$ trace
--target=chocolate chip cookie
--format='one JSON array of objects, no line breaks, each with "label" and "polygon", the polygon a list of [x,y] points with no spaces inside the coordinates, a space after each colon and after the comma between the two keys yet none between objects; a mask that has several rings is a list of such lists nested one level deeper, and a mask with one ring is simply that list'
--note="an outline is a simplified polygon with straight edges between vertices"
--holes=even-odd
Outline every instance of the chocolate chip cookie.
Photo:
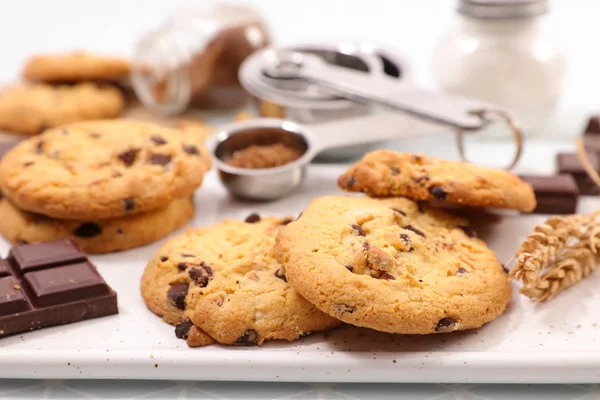
[{"label": "chocolate chip cookie", "polygon": [[95,80],[106,81],[112,81],[121,79],[128,76],[130,69],[130,62],[125,59],[114,57],[99,56],[85,52],[72,52],[72,53],[52,55],[38,55],[31,58],[26,62],[22,72],[22,76],[27,79],[54,83],[59,82],[71,82]]},{"label": "chocolate chip cookie", "polygon": [[297,220],[292,222],[280,231],[275,249],[276,258],[285,266],[286,276],[290,285],[309,301],[328,314],[350,324],[386,332],[405,334],[428,334],[477,328],[499,316],[504,310],[512,294],[508,277],[493,252],[475,234],[466,221],[452,216],[442,210],[418,204],[406,198],[375,199],[366,197],[342,197],[332,196],[315,199]]},{"label": "chocolate chip cookie", "polygon": [[165,207],[174,199],[189,197],[201,184],[205,173],[210,167],[210,158],[201,138],[189,131],[165,128],[157,125],[133,120],[114,120],[82,122],[47,130],[42,134],[22,142],[7,153],[0,163],[0,184],[3,194],[20,209],[60,219],[91,220],[122,217]]},{"label": "chocolate chip cookie", "polygon": [[228,220],[212,226],[189,231],[165,244],[148,263],[141,282],[141,293],[148,307],[167,322],[176,325],[175,334],[181,338],[185,338],[190,346],[198,346],[215,342],[232,345],[259,345],[270,339],[293,340],[310,332],[323,330],[339,325],[339,321],[320,311],[313,305],[301,297],[287,282],[284,268],[274,259],[273,250],[275,238],[281,227],[290,222],[290,218],[261,218],[257,215],[251,215],[245,222]]},{"label": "chocolate chip cookie", "polygon": [[338,179],[338,185],[346,191],[362,192],[375,197],[402,196],[417,200],[441,200],[453,203],[474,206],[515,209],[530,213],[537,205],[532,187],[515,175],[507,171],[483,167],[464,162],[453,162],[419,155],[383,150],[370,152]]},{"label": "chocolate chip cookie", "polygon": [[185,199],[176,199],[163,208],[139,214],[112,219],[92,221],[58,220],[49,217],[20,210],[6,199],[0,200],[0,233],[15,245],[48,241],[69,237],[75,240],[81,249],[89,254],[96,254],[120,251],[142,246],[156,241],[181,227],[194,216],[194,204],[192,198]]},{"label": "chocolate chip cookie", "polygon": [[85,120],[115,118],[122,114],[125,104],[124,97],[118,89],[108,86],[101,86],[90,83],[83,83],[71,86],[54,86],[43,84],[18,85],[7,88],[0,93],[0,130],[4,130],[29,135],[35,135],[48,128]]}]

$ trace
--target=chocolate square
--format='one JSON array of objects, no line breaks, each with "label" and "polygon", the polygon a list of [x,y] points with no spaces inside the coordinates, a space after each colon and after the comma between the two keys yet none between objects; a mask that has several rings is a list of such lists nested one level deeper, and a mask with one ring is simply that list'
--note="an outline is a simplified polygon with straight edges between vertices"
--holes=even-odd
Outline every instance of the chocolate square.
[{"label": "chocolate square", "polygon": [[562,174],[560,175],[547,176],[537,175],[522,175],[520,178],[532,185],[535,193],[537,204],[533,213],[544,214],[574,214],[577,208],[579,193],[578,188],[574,179],[570,174]]},{"label": "chocolate square", "polygon": [[[596,195],[600,194],[600,189],[589,176],[576,153],[558,153],[556,157],[558,173],[561,174],[568,174],[572,175],[579,189],[579,193],[582,195]],[[600,171],[600,155],[591,151],[587,151],[588,158],[592,166],[596,171]]]},{"label": "chocolate square", "polygon": [[595,115],[591,117],[590,118],[584,130],[584,133],[599,134],[600,134],[600,116],[596,115]]},{"label": "chocolate square", "polygon": [[96,318],[118,313],[116,293],[108,286],[96,269],[87,259],[74,242],[68,239],[14,247],[10,252],[10,257],[6,260],[0,260],[0,272],[5,274],[0,280],[0,337],[21,332]]}]

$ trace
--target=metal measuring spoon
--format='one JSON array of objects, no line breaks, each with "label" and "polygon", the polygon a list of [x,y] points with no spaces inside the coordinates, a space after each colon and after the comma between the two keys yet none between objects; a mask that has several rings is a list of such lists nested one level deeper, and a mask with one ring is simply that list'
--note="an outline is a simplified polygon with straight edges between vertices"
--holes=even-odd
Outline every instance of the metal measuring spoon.
[{"label": "metal measuring spoon", "polygon": [[301,79],[319,84],[321,90],[328,90],[331,94],[347,98],[354,101],[378,103],[401,112],[414,115],[420,118],[452,126],[462,130],[479,130],[489,122],[477,114],[485,110],[493,110],[497,108],[473,99],[424,90],[413,85],[390,77],[384,74],[365,74],[357,71],[328,64],[318,57],[305,53],[281,50],[271,53],[269,57],[264,58],[264,73],[274,79]]},{"label": "metal measuring spoon", "polygon": [[[399,114],[391,113],[382,113],[311,125],[310,127],[286,120],[266,118],[242,121],[223,127],[210,138],[207,143],[223,184],[236,197],[252,200],[273,200],[288,194],[300,186],[304,178],[307,166],[316,155],[323,150],[350,145],[368,143],[419,135],[441,129],[439,125]],[[234,152],[252,145],[266,145],[280,143],[298,150],[303,155],[298,159],[285,165],[273,168],[255,169],[240,168],[231,166],[227,162]]]}]

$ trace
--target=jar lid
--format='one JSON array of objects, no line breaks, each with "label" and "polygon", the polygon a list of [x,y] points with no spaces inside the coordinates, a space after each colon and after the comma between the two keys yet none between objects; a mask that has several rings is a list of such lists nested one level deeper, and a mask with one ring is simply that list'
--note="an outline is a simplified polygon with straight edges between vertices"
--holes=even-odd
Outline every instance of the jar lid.
[{"label": "jar lid", "polygon": [[548,9],[548,0],[460,0],[458,12],[463,15],[474,18],[497,19],[529,18],[547,13]]}]

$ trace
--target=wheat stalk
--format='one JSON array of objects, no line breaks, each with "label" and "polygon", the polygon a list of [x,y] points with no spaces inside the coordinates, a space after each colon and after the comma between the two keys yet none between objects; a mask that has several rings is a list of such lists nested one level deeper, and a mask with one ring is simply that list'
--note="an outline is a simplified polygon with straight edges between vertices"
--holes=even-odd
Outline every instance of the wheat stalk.
[{"label": "wheat stalk", "polygon": [[595,212],[588,215],[571,215],[562,217],[556,216],[550,218],[543,224],[535,227],[533,232],[524,241],[515,255],[514,262],[510,275],[513,279],[522,281],[521,293],[538,302],[550,300],[565,289],[575,284],[589,275],[595,270],[600,246],[600,226],[599,213]]}]

